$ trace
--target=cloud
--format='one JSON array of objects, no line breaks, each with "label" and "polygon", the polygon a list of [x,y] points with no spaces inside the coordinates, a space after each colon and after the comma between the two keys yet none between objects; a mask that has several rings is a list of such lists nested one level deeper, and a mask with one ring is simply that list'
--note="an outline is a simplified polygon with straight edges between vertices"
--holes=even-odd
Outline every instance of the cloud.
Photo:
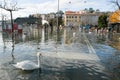
[{"label": "cloud", "polygon": [[[27,15],[32,14],[39,13],[43,13],[56,12],[57,10],[56,6],[57,8],[57,6],[55,2],[49,1],[48,2],[40,3],[38,3],[34,4],[30,3],[19,5],[23,8],[25,9],[21,10],[20,10],[15,13],[24,13],[25,14],[26,12]],[[22,14],[21,16],[23,16]]]},{"label": "cloud", "polygon": [[[17,8],[18,7],[23,8],[25,8],[18,11],[13,12],[13,18],[28,16],[31,14],[42,13],[44,13],[57,12],[58,8],[58,0],[18,0]],[[110,5],[107,5],[107,2],[104,0],[99,1],[97,0],[59,0],[59,9],[63,11],[67,10],[71,10],[75,11],[78,10],[76,11],[80,10],[84,10],[83,9],[92,7],[94,9],[100,9],[102,11],[103,9],[103,11],[107,10],[111,10],[112,9]],[[9,14],[10,13],[4,10],[2,10],[2,13],[7,14],[5,15],[10,16]],[[69,3],[70,2],[72,3]]]}]

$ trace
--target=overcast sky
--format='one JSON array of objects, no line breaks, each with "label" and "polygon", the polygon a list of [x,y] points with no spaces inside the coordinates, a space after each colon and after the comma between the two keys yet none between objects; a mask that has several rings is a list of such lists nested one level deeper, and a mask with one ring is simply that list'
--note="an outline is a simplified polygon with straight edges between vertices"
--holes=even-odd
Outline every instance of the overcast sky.
[{"label": "overcast sky", "polygon": [[[13,14],[13,18],[20,17],[30,16],[28,15],[30,14],[41,13],[45,13],[56,12],[58,9],[58,0],[6,0],[9,4],[11,2],[9,1],[17,2],[17,7],[21,8],[25,8],[18,11],[14,11]],[[59,0],[59,10],[66,11],[66,10],[70,10],[77,11],[82,10],[86,8],[92,8],[96,10],[97,9],[99,9],[101,11],[112,11],[116,10],[115,6],[111,3],[110,4],[110,0]],[[9,12],[2,9],[1,12],[3,14],[7,15],[8,18],[9,16]],[[1,4],[4,0],[0,0],[1,2]]]}]

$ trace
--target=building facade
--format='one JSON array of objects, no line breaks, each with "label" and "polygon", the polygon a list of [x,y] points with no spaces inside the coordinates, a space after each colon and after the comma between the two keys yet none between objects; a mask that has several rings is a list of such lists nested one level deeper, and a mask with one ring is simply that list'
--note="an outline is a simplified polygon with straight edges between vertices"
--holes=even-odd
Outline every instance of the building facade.
[{"label": "building facade", "polygon": [[95,25],[93,26],[98,25],[98,21],[99,15],[95,13],[89,13],[87,14],[83,14],[79,15],[81,16],[80,20],[81,18],[80,22],[81,20],[81,25],[89,25],[87,24],[91,25]]},{"label": "building facade", "polygon": [[88,11],[75,11],[77,12],[71,11],[66,11],[64,15],[64,25],[67,26],[75,26],[86,25],[90,24],[88,25],[98,25],[98,19],[100,15],[100,13],[95,13],[97,12],[91,13],[86,12]]},{"label": "building facade", "polygon": [[64,25],[67,26],[77,26],[81,24],[81,15],[80,17],[81,13],[77,12],[70,11],[66,11],[64,14]]}]

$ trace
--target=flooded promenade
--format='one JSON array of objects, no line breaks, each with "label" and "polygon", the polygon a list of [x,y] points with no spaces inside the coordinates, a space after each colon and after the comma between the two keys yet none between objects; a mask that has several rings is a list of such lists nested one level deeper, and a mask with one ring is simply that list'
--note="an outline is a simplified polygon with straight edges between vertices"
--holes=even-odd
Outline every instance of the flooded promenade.
[{"label": "flooded promenade", "polygon": [[[48,31],[47,34],[44,29],[41,29],[39,35],[37,31],[32,35],[28,33],[23,33],[18,41],[15,42],[14,47],[12,47],[13,43],[12,44],[11,38],[4,38],[7,36],[3,36],[3,32],[0,32],[0,80],[120,80],[120,76],[119,78],[120,72],[119,64],[120,58],[120,51],[113,47],[109,46],[109,42],[108,33],[104,36],[99,35],[94,33],[95,32],[87,33],[86,32],[79,30],[80,29],[75,30],[68,28],[64,28],[66,29],[62,29],[59,33],[53,31],[52,33]],[[23,71],[19,69],[17,69],[12,65],[14,64],[21,61],[26,60],[30,60],[36,63],[37,65],[37,52],[41,52],[42,56],[40,60],[41,64],[41,68],[30,71]]]}]

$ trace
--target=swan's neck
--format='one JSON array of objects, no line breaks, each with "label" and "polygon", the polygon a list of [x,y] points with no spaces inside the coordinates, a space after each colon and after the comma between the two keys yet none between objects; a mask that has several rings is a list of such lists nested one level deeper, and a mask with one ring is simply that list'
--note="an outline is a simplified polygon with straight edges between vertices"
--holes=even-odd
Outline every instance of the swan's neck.
[{"label": "swan's neck", "polygon": [[38,66],[40,69],[40,55],[38,55]]}]

